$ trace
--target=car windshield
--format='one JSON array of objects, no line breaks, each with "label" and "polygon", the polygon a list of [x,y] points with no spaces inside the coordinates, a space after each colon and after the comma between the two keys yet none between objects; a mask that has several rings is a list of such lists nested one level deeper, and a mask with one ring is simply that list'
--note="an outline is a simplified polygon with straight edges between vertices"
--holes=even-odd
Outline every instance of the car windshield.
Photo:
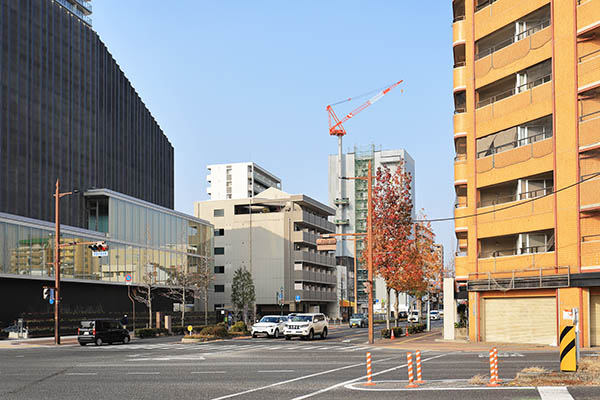
[{"label": "car windshield", "polygon": [[312,316],[308,316],[296,315],[298,316],[294,316],[292,319],[293,322],[311,322],[313,317]]},{"label": "car windshield", "polygon": [[364,314],[353,314],[351,318],[355,318],[357,319],[364,318]]},{"label": "car windshield", "polygon": [[262,322],[271,323],[275,323],[279,322],[279,317],[264,317],[259,321]]}]

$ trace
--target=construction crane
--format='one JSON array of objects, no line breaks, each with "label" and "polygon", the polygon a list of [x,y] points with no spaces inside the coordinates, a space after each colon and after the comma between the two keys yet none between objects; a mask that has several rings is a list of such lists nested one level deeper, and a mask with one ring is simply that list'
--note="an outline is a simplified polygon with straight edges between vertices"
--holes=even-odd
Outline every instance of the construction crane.
[{"label": "construction crane", "polygon": [[349,120],[368,107],[380,99],[394,88],[401,84],[404,80],[401,80],[393,84],[385,87],[381,90],[378,90],[377,94],[349,113],[341,120],[339,120],[333,109],[333,106],[354,100],[359,97],[365,96],[366,94],[361,95],[353,98],[353,97],[331,104],[326,107],[329,119],[329,131],[330,135],[341,137],[345,135],[346,131],[342,124]]}]

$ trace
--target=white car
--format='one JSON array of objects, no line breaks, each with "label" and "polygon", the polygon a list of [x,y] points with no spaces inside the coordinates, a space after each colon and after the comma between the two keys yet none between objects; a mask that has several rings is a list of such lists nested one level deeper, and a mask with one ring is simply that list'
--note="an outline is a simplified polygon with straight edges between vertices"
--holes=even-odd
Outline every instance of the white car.
[{"label": "white car", "polygon": [[309,313],[305,314],[297,314],[290,320],[286,323],[284,333],[286,340],[289,340],[295,336],[312,340],[317,333],[321,339],[326,339],[328,332],[328,321],[324,314],[320,313]]},{"label": "white car", "polygon": [[273,315],[271,316],[266,316],[262,317],[260,321],[256,323],[252,326],[252,337],[255,338],[260,334],[266,335],[270,337],[278,338],[282,335],[285,327],[285,323],[288,322],[288,318],[285,316],[277,316]]},{"label": "white car", "polygon": [[439,311],[435,310],[431,310],[430,313],[430,320],[438,320],[440,319],[440,315]]},{"label": "white car", "polygon": [[410,312],[407,319],[408,322],[414,322],[418,323],[420,319],[420,313],[417,311],[414,310]]}]

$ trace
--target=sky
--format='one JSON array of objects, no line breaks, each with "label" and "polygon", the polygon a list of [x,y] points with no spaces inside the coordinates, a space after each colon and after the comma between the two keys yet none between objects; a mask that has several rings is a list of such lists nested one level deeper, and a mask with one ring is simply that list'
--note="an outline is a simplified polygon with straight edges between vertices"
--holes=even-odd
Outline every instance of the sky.
[{"label": "sky", "polygon": [[[206,176],[208,164],[254,161],[282,179],[284,191],[294,194],[305,194],[327,204],[328,155],[337,152],[337,138],[328,135],[327,104],[373,90],[402,79],[404,83],[375,104],[345,124],[344,149],[373,144],[384,149],[404,148],[416,161],[416,206],[432,218],[452,217],[454,201],[453,175],[452,20],[451,1],[360,0],[211,0],[101,0],[93,2],[93,26],[169,139],[175,150],[175,209],[193,215],[193,201],[208,200]],[[455,246],[453,221],[432,224],[438,240],[444,245],[447,261]],[[335,108],[339,116],[360,105],[364,99]]]}]

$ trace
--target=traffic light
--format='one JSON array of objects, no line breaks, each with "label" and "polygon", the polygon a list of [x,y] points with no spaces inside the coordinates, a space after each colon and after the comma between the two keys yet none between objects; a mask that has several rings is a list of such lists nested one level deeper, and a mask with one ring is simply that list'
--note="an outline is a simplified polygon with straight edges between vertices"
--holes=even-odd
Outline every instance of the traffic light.
[{"label": "traffic light", "polygon": [[50,288],[45,287],[44,289],[43,287],[43,298],[44,300],[48,300],[50,296]]},{"label": "traffic light", "polygon": [[98,241],[100,242],[97,242],[88,246],[92,251],[107,251],[108,249],[108,247],[105,242],[101,241]]}]

